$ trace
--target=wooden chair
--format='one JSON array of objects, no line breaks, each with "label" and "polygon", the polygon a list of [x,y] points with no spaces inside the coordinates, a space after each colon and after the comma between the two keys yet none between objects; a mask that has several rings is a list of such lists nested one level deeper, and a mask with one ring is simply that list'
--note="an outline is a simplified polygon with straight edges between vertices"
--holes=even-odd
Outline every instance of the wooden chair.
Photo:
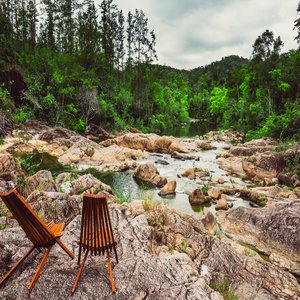
[{"label": "wooden chair", "polygon": [[46,250],[43,256],[40,264],[28,287],[29,291],[32,290],[47,259],[53,244],[58,243],[61,248],[73,259],[74,257],[73,253],[61,242],[60,237],[63,235],[64,223],[55,224],[53,221],[47,224],[42,221],[18,192],[15,189],[7,193],[0,192],[0,196],[14,217],[25,232],[27,236],[31,241],[33,245],[29,251],[10,269],[2,279],[0,283],[0,288],[4,283],[12,274],[21,263],[30,255],[32,251],[36,249],[40,251]]},{"label": "wooden chair", "polygon": [[[73,295],[75,291],[86,260],[89,252],[92,255],[104,255],[106,252],[108,259],[108,264],[110,276],[111,287],[113,294],[115,290],[110,257],[110,253],[113,249],[118,264],[118,258],[116,250],[116,243],[114,238],[107,203],[106,195],[102,194],[85,194],[83,198],[83,206],[82,213],[81,230],[79,244],[79,249],[78,264],[80,266],[72,291]],[[82,263],[80,264],[82,249],[85,254]]]}]

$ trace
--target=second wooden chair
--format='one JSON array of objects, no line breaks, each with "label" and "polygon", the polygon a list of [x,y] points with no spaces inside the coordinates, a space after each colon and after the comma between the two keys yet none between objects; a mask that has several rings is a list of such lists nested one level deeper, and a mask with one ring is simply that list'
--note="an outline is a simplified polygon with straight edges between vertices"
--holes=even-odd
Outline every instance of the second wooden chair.
[{"label": "second wooden chair", "polygon": [[[86,260],[89,253],[92,255],[102,255],[107,254],[112,293],[115,291],[114,282],[110,257],[110,252],[114,251],[117,263],[118,263],[118,258],[116,250],[116,243],[114,239],[111,222],[108,209],[106,196],[103,194],[85,194],[83,198],[83,206],[82,213],[81,230],[79,244],[79,249],[78,264],[80,267],[71,293],[74,294]],[[84,257],[80,265],[82,250],[84,254]]]}]

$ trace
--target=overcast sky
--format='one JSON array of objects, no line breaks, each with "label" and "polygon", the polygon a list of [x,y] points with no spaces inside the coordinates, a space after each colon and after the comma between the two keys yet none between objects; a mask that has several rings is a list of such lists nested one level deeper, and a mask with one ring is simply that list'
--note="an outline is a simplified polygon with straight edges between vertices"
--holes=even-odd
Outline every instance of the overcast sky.
[{"label": "overcast sky", "polygon": [[293,28],[294,21],[297,17],[298,0],[113,0],[126,16],[129,10],[134,11],[135,8],[142,9],[145,13],[149,20],[149,29],[154,29],[157,40],[156,48],[159,59],[158,63],[178,68],[190,69],[205,65],[213,61],[219,60],[225,56],[234,54],[248,58],[250,57],[255,39],[267,29],[273,31],[275,36],[280,36],[285,45],[283,49],[284,52],[297,47],[295,39],[296,32]]}]

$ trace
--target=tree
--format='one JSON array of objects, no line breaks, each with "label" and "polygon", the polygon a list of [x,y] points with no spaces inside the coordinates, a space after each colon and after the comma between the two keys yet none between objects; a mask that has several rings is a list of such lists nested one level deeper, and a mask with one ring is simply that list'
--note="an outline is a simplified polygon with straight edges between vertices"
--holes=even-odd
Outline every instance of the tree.
[{"label": "tree", "polygon": [[278,56],[283,45],[283,43],[279,35],[276,39],[274,39],[274,35],[272,31],[270,31],[267,29],[263,34],[256,39],[253,45],[253,50],[252,55],[254,59],[262,60],[266,60],[272,56]]},{"label": "tree", "polygon": [[294,22],[294,29],[297,29],[297,37],[296,35],[295,39],[297,42],[299,46],[300,49],[300,1],[299,1],[297,9],[297,15],[299,16]]},{"label": "tree", "polygon": [[100,6],[101,10],[101,23],[102,35],[101,42],[104,54],[106,59],[111,69],[114,65],[115,59],[115,43],[117,35],[118,29],[118,10],[117,5],[113,4],[113,0],[103,0]]}]

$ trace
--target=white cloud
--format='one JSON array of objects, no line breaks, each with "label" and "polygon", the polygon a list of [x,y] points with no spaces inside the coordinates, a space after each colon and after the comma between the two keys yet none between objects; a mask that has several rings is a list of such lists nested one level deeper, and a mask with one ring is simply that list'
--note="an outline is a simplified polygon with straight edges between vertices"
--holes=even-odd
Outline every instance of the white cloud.
[{"label": "white cloud", "polygon": [[[267,29],[273,31],[275,36],[280,35],[285,45],[283,51],[287,51],[292,48],[296,48],[297,44],[294,40],[296,33],[293,29],[293,23],[297,16],[296,12],[298,0],[225,0],[115,0],[114,2],[127,15],[128,11],[132,11],[136,8],[144,11],[149,20],[149,28],[154,29],[157,39],[157,51],[159,59],[159,63],[179,68],[191,69],[218,60],[227,55],[236,55],[250,57],[255,39]],[[96,1],[100,4],[101,0]]]}]

